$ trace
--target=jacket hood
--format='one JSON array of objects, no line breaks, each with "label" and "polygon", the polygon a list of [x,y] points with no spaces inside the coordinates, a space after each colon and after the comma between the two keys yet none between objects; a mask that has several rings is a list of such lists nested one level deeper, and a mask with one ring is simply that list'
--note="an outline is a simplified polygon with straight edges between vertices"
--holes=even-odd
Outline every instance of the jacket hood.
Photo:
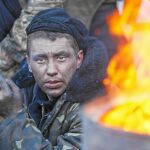
[{"label": "jacket hood", "polygon": [[66,91],[67,95],[67,100],[72,101],[74,101],[85,102],[103,94],[106,91],[102,82],[105,77],[106,73],[106,69],[108,61],[106,49],[105,47],[100,41],[93,37],[87,37],[83,40],[85,40],[86,46],[86,53],[84,57],[84,59],[80,67],[73,76],[73,77],[68,86]]}]

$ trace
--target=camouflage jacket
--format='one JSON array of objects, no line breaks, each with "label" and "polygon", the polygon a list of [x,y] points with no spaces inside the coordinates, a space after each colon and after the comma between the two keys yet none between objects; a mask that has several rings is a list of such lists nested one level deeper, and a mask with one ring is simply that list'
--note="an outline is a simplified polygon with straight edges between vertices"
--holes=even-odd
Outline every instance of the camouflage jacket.
[{"label": "camouflage jacket", "polygon": [[81,149],[81,140],[82,128],[80,119],[79,114],[79,103],[69,102],[65,100],[65,94],[63,95],[55,102],[48,100],[44,94],[40,90],[37,86],[34,86],[33,90],[26,89],[25,99],[30,97],[32,97],[32,102],[28,106],[28,111],[23,110],[9,118],[0,123],[0,150],[13,150],[11,149],[19,150],[42,150],[40,149],[49,150],[74,150]]}]

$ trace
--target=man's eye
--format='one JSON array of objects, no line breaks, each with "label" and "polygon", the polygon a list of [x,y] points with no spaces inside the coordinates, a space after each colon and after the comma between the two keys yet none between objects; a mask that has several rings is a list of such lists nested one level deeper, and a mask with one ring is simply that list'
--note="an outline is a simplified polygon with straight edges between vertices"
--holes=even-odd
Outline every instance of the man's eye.
[{"label": "man's eye", "polygon": [[42,64],[43,62],[44,64],[46,60],[43,58],[40,58],[36,59],[36,62]]},{"label": "man's eye", "polygon": [[57,60],[60,61],[65,61],[66,59],[66,57],[64,56],[61,56],[57,57]]}]

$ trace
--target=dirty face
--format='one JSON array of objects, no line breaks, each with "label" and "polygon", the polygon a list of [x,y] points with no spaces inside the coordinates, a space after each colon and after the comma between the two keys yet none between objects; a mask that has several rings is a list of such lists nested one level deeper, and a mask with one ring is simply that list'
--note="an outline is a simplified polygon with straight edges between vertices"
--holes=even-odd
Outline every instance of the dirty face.
[{"label": "dirty face", "polygon": [[28,58],[28,62],[31,73],[32,72],[37,83],[42,90],[42,91],[46,93],[48,97],[57,97],[61,95],[65,90],[68,84],[71,79],[77,68],[79,68],[83,58],[83,52],[81,49],[80,51],[76,53],[72,47],[71,48],[70,41],[66,38],[64,37],[60,38],[56,38],[56,40],[54,41],[50,41],[52,40],[40,37],[38,38],[32,39],[29,46],[28,47],[29,54]]}]

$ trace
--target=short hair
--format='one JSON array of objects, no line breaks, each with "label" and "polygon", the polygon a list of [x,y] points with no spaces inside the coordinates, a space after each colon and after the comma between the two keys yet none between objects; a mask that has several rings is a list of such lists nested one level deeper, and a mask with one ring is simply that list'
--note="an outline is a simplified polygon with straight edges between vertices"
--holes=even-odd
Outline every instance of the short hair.
[{"label": "short hair", "polygon": [[46,31],[38,31],[33,33],[32,33],[28,35],[27,42],[27,53],[29,56],[29,46],[30,40],[31,42],[33,38],[34,39],[41,37],[43,38],[50,39],[52,41],[54,41],[58,38],[62,38],[64,37],[70,41],[70,43],[71,47],[75,50],[74,51],[76,55],[79,50],[79,47],[76,40],[74,39],[72,35],[65,33],[56,32]]}]

